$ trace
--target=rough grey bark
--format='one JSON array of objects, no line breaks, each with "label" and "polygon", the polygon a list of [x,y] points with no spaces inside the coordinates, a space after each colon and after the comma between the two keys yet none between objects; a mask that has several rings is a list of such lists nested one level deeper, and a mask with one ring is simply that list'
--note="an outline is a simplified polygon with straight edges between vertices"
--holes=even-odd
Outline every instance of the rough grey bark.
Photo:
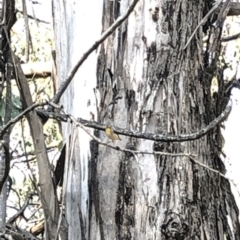
[{"label": "rough grey bark", "polygon": [[[94,110],[86,107],[89,99],[93,107],[96,100],[95,120],[124,128],[153,133],[178,135],[196,132],[204,127],[222,112],[226,104],[222,70],[217,68],[218,56],[220,49],[221,23],[218,17],[216,29],[211,28],[213,41],[207,44],[207,51],[203,52],[202,36],[210,22],[198,31],[188,47],[183,51],[185,44],[206,12],[210,10],[212,2],[202,0],[196,1],[160,1],[140,1],[126,23],[122,24],[117,31],[102,44],[97,64],[97,83],[93,83],[95,66],[89,63],[88,75],[83,75],[84,69],[80,70],[73,83],[64,95],[63,104],[76,117],[89,114]],[[77,138],[73,156],[66,171],[68,182],[66,194],[66,214],[69,225],[69,239],[236,239],[240,239],[240,228],[238,220],[238,211],[227,180],[217,174],[197,165],[187,157],[176,157],[128,154],[113,150],[92,141],[86,146],[86,136],[81,131]],[[170,143],[156,143],[152,141],[131,138],[123,136],[119,146],[134,150],[163,151],[173,153],[189,153],[196,154],[196,159],[212,168],[224,173],[224,168],[219,156],[222,143],[219,127],[200,139],[188,142]],[[60,81],[66,78],[67,71],[73,66],[76,55],[70,51],[82,50],[81,38],[72,34],[81,29],[76,23],[78,8],[61,0],[54,1],[55,11],[55,23],[57,66]],[[102,22],[104,32],[116,18],[124,13],[129,3],[127,0],[117,1],[105,0],[103,5]],[[211,81],[216,74],[219,80],[219,92],[212,97],[210,93]],[[87,88],[92,97],[83,94],[83,89],[91,82],[94,86]],[[104,141],[108,140],[104,133],[98,131],[94,133]],[[65,19],[64,29],[57,23],[61,15]],[[77,83],[86,81],[80,88],[76,88]],[[81,93],[83,97],[80,102],[75,100]],[[72,131],[65,129],[65,138]],[[89,15],[86,22],[94,20]],[[71,24],[66,20],[71,18]],[[94,97],[93,91],[98,97]]]}]

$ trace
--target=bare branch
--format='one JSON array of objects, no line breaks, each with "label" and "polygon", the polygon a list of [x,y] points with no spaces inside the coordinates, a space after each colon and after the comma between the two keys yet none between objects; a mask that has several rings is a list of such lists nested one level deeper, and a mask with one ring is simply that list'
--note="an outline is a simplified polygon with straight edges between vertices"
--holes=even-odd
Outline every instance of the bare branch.
[{"label": "bare branch", "polygon": [[112,34],[121,23],[125,21],[133,10],[138,1],[139,0],[134,0],[132,4],[130,5],[128,9],[124,15],[119,17],[101,36],[83,55],[77,63],[70,71],[68,75],[66,80],[62,82],[57,92],[51,101],[55,103],[58,103],[62,95],[72,80],[76,73],[79,68],[88,57],[106,38]]},{"label": "bare branch", "polygon": [[175,157],[188,157],[192,162],[201,166],[206,169],[211,171],[230,181],[232,181],[231,180],[227,178],[224,174],[219,171],[214,169],[199,161],[195,158],[196,156],[196,154],[186,153],[173,153],[163,152],[159,152],[151,151],[153,152],[147,151],[139,151],[123,148],[116,146],[110,145],[107,143],[102,142],[100,139],[95,136],[82,124],[77,121],[74,117],[69,114],[68,114],[62,110],[64,113],[74,124],[82,129],[96,141],[100,144],[116,150],[118,151],[127,152],[132,154],[136,157],[137,154],[146,154],[159,155]]},{"label": "bare branch", "polygon": [[43,106],[49,104],[46,102],[44,103],[36,103],[31,106],[27,108],[21,113],[13,119],[12,119],[5,125],[4,125],[0,131],[0,140],[2,137],[10,127],[21,119],[28,113],[34,109],[38,107]]},{"label": "bare branch", "polygon": [[[126,129],[115,128],[114,131],[118,134],[132,137],[151,140],[155,141],[168,142],[178,142],[189,141],[201,138],[205,135],[212,129],[225,120],[228,116],[232,108],[232,102],[230,99],[224,111],[208,125],[204,128],[197,132],[189,134],[183,135],[173,136],[165,134],[141,133],[143,132],[126,130]],[[93,121],[87,121],[82,119],[78,119],[78,122],[82,123],[83,125],[87,127],[91,127],[100,130],[105,130],[105,126],[101,124],[97,123]]]},{"label": "bare branch", "polygon": [[27,12],[26,0],[22,0],[22,4],[23,12],[25,27],[26,43],[26,62],[30,61],[29,60],[30,45],[30,43],[32,47],[31,35],[30,32],[28,19]]},{"label": "bare branch", "polygon": [[[56,224],[58,217],[59,213],[59,209],[57,201],[55,189],[51,174],[50,165],[45,145],[43,131],[42,126],[36,112],[30,111],[26,116],[29,123],[34,145],[35,153],[36,154],[39,171],[39,184],[41,191],[41,201],[43,206],[45,219],[48,221],[46,232],[52,240],[54,238],[56,231]],[[19,59],[15,56],[15,61],[17,70],[16,74],[18,77],[18,82],[21,95],[23,102],[23,106],[27,108],[33,105],[31,93],[27,81],[21,68]]]},{"label": "bare branch", "polygon": [[210,170],[210,171],[215,173],[222,177],[231,182],[236,189],[237,192],[240,198],[240,193],[237,186],[236,186],[235,182],[227,177],[219,171],[214,169],[210,167],[205,164],[204,164],[192,157],[190,157],[190,160],[196,164],[200,165],[201,166],[206,169]]},{"label": "bare branch", "polygon": [[[216,118],[205,127],[197,132],[188,134],[175,136],[171,135],[163,134],[143,133],[143,132],[134,131],[118,128],[114,128],[114,132],[121,135],[149,140],[151,140],[159,142],[181,142],[195,140],[200,138],[207,134],[207,133],[226,119],[231,111],[232,107],[232,103],[231,99],[230,99],[224,111]],[[40,116],[55,118],[60,120],[66,122],[70,115],[65,113],[63,114],[45,111],[41,111],[37,110],[37,112]],[[106,126],[97,122],[93,121],[83,120],[85,119],[78,118],[77,122],[82,124],[83,126],[103,131],[105,130]]]},{"label": "bare branch", "polygon": [[195,163],[205,168],[206,169],[207,169],[218,174],[226,179],[228,178],[223,174],[217,170],[214,169],[210,167],[205,164],[204,164],[192,157],[190,157],[190,160]]},{"label": "bare branch", "polygon": [[238,2],[231,2],[229,8],[228,16],[236,16],[240,15],[240,3]]},{"label": "bare branch", "polygon": [[240,33],[236,33],[238,34],[235,34],[231,36],[221,38],[221,42],[226,42],[237,39],[240,37]]},{"label": "bare branch", "polygon": [[[31,15],[27,14],[27,17],[30,19],[32,19],[38,22],[40,22],[46,24],[50,24],[50,22],[45,21],[41,19],[35,17]],[[16,9],[16,13],[19,13],[23,15],[24,14],[23,11],[17,10]]]},{"label": "bare branch", "polygon": [[[65,115],[77,126],[81,128],[92,138],[100,144],[116,150],[119,151],[126,152],[134,154],[147,154],[160,155],[176,157],[176,156],[185,157],[195,156],[195,154],[185,153],[171,153],[165,152],[147,151],[139,151],[123,148],[122,148],[118,146],[114,146],[107,143],[102,142],[100,139],[95,136],[82,124],[77,121],[74,117],[69,114],[68,115],[65,111]],[[63,109],[62,111],[64,111]]]},{"label": "bare branch", "polygon": [[[221,42],[226,42],[238,39],[239,37],[240,39],[240,33],[235,34],[230,36],[224,37],[221,38]],[[207,34],[203,39],[203,43],[206,43],[208,41],[209,37]]]},{"label": "bare branch", "polygon": [[[189,39],[183,50],[186,49],[192,39],[196,33],[200,26],[201,26],[205,23],[212,13],[214,13],[220,6],[226,9],[227,7],[229,11],[227,12],[226,13],[227,16],[236,16],[240,15],[240,3],[232,2],[228,1],[228,4],[226,1],[223,5],[222,2],[221,4],[222,0],[217,1],[215,4],[212,8],[201,21],[198,25]],[[222,42],[225,42],[236,39],[240,37],[240,33],[227,37],[221,39]]]},{"label": "bare branch", "polygon": [[18,212],[11,217],[8,221],[7,224],[11,224],[15,222],[19,216],[21,216],[29,204],[29,201],[32,196],[31,194],[26,198],[25,202]]},{"label": "bare branch", "polygon": [[[26,155],[30,156],[31,155],[35,155],[35,152],[34,151],[26,152],[25,152],[21,154],[19,154],[12,156],[14,152],[13,150],[10,155],[11,155],[11,159],[10,160],[12,161],[16,159],[24,158],[25,157],[26,159]],[[57,148],[57,146],[52,146],[54,147],[48,147],[46,148],[48,153],[56,150]],[[15,163],[22,163],[26,161],[22,160],[18,162]],[[29,160],[29,161],[33,161],[31,160],[35,159],[35,156],[34,158]]]},{"label": "bare branch", "polygon": [[204,17],[198,25],[194,31],[184,47],[183,50],[185,50],[189,44],[199,28],[203,25],[205,24],[208,19],[218,8],[221,5],[222,1],[223,0],[218,0],[211,9]]},{"label": "bare branch", "polygon": [[8,225],[3,232],[1,230],[0,235],[1,239],[7,239],[22,240],[29,239],[34,240],[38,240],[40,239],[34,236],[30,233],[24,230],[19,228],[19,226],[17,230],[13,227],[14,226]]}]

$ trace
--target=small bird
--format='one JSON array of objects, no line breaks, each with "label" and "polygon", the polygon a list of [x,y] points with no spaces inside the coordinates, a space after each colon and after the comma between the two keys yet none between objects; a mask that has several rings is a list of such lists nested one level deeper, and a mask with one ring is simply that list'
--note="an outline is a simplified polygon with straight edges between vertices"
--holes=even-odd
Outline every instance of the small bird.
[{"label": "small bird", "polygon": [[108,138],[112,140],[113,143],[115,140],[121,140],[121,139],[115,132],[114,134],[113,128],[109,125],[107,125],[105,129],[105,133]]}]

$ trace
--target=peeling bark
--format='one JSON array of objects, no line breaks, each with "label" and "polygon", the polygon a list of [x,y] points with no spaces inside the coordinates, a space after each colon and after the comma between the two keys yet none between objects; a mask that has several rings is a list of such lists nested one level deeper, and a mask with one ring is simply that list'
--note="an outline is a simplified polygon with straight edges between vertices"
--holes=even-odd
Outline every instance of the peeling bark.
[{"label": "peeling bark", "polygon": [[[215,29],[214,36],[218,45],[213,45],[210,50],[217,55],[211,63],[201,51],[203,34],[200,29],[185,52],[181,51],[203,16],[205,1],[193,2],[189,1],[165,2],[157,2],[153,3],[140,1],[134,13],[129,18],[127,23],[123,24],[115,34],[105,42],[102,48],[98,63],[98,88],[100,92],[101,99],[99,120],[105,123],[109,122],[118,127],[153,133],[175,135],[191,133],[202,129],[220,113],[225,105],[219,100],[224,98],[224,94],[219,91],[218,102],[212,99],[210,93],[210,80],[217,71],[213,70],[216,65],[220,42],[217,34],[222,30]],[[240,231],[238,220],[238,211],[231,194],[228,182],[214,173],[207,171],[194,163],[186,157],[150,156],[131,156],[108,149],[100,146],[98,159],[99,165],[97,174],[99,185],[102,226],[105,238],[131,239],[222,239],[227,236],[231,239],[239,239]],[[132,149],[162,151],[174,153],[181,152],[188,152],[196,154],[198,161],[223,172],[223,166],[219,157],[220,134],[218,128],[200,139],[184,143],[158,143],[151,141],[124,137],[119,146]],[[104,6],[103,25],[106,29],[114,18],[117,3],[106,1]],[[117,9],[119,14],[124,11],[125,1],[121,1],[121,6]],[[107,69],[111,69],[113,77],[109,76]]]},{"label": "peeling bark", "polygon": [[[186,50],[182,50],[199,23],[212,6],[213,1],[139,1],[132,15],[100,46],[97,64],[95,54],[78,72],[73,82],[64,94],[62,101],[66,110],[75,116],[89,118],[92,112],[99,123],[146,133],[168,134],[172,135],[189,134],[204,128],[222,112],[226,105],[223,78],[223,70],[217,68],[223,17],[219,13],[208,20],[206,25],[198,30]],[[238,220],[238,211],[227,180],[195,163],[188,157],[132,154],[116,151],[105,146],[100,146],[79,130],[73,156],[66,172],[68,180],[66,204],[66,214],[69,225],[69,239],[76,239],[223,239],[240,239],[240,228]],[[218,127],[199,139],[187,142],[157,142],[125,136],[121,136],[122,140],[117,145],[124,148],[143,151],[161,151],[173,153],[189,153],[196,154],[196,159],[212,168],[224,173],[225,169],[219,156],[223,140]],[[61,35],[62,26],[58,25],[59,15],[55,15],[57,67],[60,82],[66,79],[67,73],[71,68],[76,57],[75,52],[70,51],[78,47],[79,52],[85,51],[85,41],[72,34],[76,28],[77,15],[72,18],[72,25],[65,19],[66,34]],[[120,16],[126,11],[129,1],[107,1],[103,3],[102,26],[104,31]],[[65,5],[64,1],[55,1],[55,7],[65,14],[73,11],[72,4]],[[212,77],[218,75],[219,89],[214,98],[210,94]],[[203,32],[210,31],[213,41],[208,40],[205,53],[203,50]],[[103,131],[94,131],[104,141],[108,141]],[[71,131],[65,126],[64,133],[67,140]],[[215,28],[210,24],[215,21],[220,22]],[[88,23],[93,20],[90,16],[86,17]],[[94,77],[96,65],[97,79]],[[82,24],[80,29],[86,29]],[[90,141],[89,147],[85,141]]]}]

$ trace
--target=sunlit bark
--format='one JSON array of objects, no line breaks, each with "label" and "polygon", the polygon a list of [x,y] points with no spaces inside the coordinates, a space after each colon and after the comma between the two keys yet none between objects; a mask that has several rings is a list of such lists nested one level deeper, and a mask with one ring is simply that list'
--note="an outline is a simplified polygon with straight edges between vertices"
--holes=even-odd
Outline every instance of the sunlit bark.
[{"label": "sunlit bark", "polygon": [[[210,1],[184,1],[139,1],[134,11],[126,22],[122,24],[114,34],[106,40],[98,50],[99,56],[97,61],[97,53],[93,54],[78,71],[71,86],[66,91],[62,99],[65,109],[76,117],[90,119],[114,126],[146,132],[177,135],[195,132],[203,128],[223,111],[226,103],[223,99],[223,84],[219,85],[218,99],[211,97],[210,88],[212,78],[221,71],[215,69],[219,50],[220,39],[217,34],[219,29],[214,32],[216,39],[209,52],[204,53],[202,41],[203,36],[202,27],[195,35],[186,50],[183,49],[187,41],[209,8],[205,5]],[[196,164],[188,157],[176,157],[126,154],[97,144],[83,131],[75,132],[68,126],[64,126],[64,135],[67,142],[71,133],[70,151],[74,149],[74,153],[64,174],[67,180],[66,197],[66,215],[69,225],[69,239],[234,239],[239,239],[240,231],[238,220],[238,211],[227,180],[216,173]],[[105,1],[97,4],[90,1],[84,4],[54,0],[57,71],[60,82],[66,79],[67,74],[90,44],[120,16],[125,12],[129,2],[125,0],[119,1]],[[137,139],[121,136],[122,141],[114,144],[134,150],[161,151],[172,153],[193,153],[197,160],[212,168],[225,172],[219,156],[222,143],[219,127],[198,140],[176,143],[154,143],[153,141]],[[104,132],[95,132],[103,141],[107,141]]]}]

